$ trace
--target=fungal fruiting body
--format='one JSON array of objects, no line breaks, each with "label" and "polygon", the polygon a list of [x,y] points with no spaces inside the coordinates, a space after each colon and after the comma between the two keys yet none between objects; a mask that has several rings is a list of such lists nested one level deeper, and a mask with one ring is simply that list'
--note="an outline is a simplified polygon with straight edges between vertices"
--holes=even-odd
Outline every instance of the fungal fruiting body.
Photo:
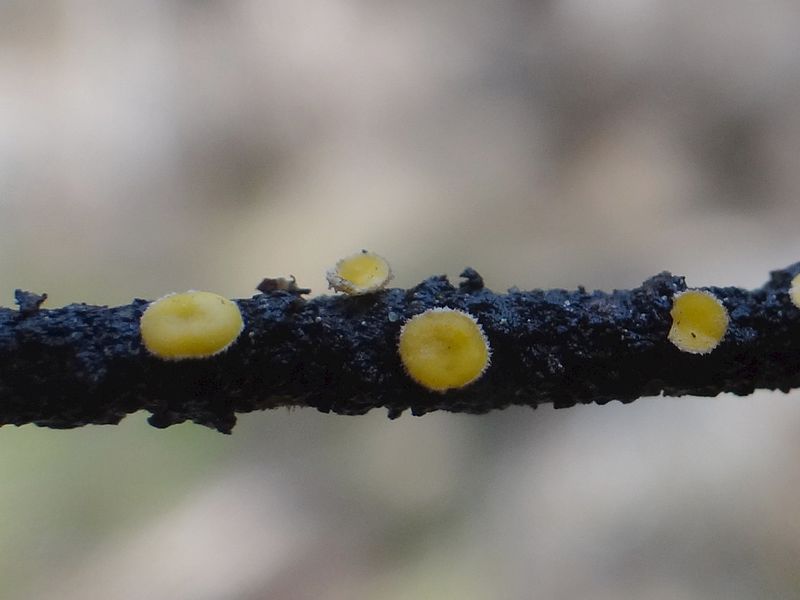
[{"label": "fungal fruiting body", "polygon": [[407,321],[401,330],[398,347],[400,357],[407,374],[417,383],[430,390],[441,392],[466,386],[481,377],[489,365],[491,352],[488,341],[481,327],[473,316],[463,311],[447,308],[433,308],[413,317]]},{"label": "fungal fruiting body", "polygon": [[719,299],[709,292],[701,290],[689,290],[675,295],[672,308],[670,314],[673,322],[667,338],[682,351],[697,354],[704,354],[712,351],[722,340],[727,330],[729,322],[728,312]]},{"label": "fungal fruiting body", "polygon": [[184,293],[170,294],[151,303],[145,311],[140,320],[140,329],[143,342],[148,351],[157,357],[168,360],[175,360],[210,357],[227,349],[239,336],[244,326],[240,308],[231,300],[210,292],[198,291],[189,291]]},{"label": "fungal fruiting body", "polygon": [[359,295],[371,293],[383,289],[393,276],[388,262],[380,256],[362,249],[361,252],[342,259],[337,263],[335,267],[327,272],[327,278],[330,288],[351,295]]},{"label": "fungal fruiting body", "polygon": [[790,299],[794,305],[800,308],[800,273],[799,275],[794,276],[791,282],[791,286],[789,291]]}]

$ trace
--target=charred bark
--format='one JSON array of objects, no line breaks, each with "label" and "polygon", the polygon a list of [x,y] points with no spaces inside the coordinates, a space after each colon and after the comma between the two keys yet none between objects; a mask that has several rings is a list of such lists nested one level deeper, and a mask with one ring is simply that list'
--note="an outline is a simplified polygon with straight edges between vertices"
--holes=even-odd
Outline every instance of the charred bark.
[{"label": "charred bark", "polygon": [[[551,290],[493,292],[485,288],[479,274],[467,268],[457,288],[443,276],[431,277],[410,290],[392,289],[365,296],[323,296],[307,300],[297,285],[261,285],[262,293],[237,301],[245,320],[245,330],[228,351],[205,360],[164,361],[150,355],[141,343],[138,322],[148,302],[139,298],[128,305],[113,308],[75,304],[52,310],[40,308],[44,296],[18,292],[19,311],[0,307],[0,424],[34,424],[56,428],[118,423],[125,415],[143,409],[151,413],[150,424],[161,428],[189,420],[229,433],[239,413],[285,406],[305,406],[351,416],[384,406],[392,419],[407,410],[418,416],[435,410],[481,413],[514,405],[569,407],[581,403],[630,402],[642,396],[712,396],[725,392],[746,396],[756,389],[787,390],[800,386],[800,311],[787,296],[792,277],[800,272],[800,263],[774,273],[763,287],[750,291],[732,287],[710,289],[730,312],[730,326],[722,343],[708,355],[682,353],[667,340],[673,295],[686,289],[684,279],[665,272],[646,281],[639,288],[611,292]],[[492,364],[480,380],[462,389],[438,393],[423,389],[405,375],[395,347],[403,321],[429,308],[444,306],[466,310],[480,321],[492,346]]]}]

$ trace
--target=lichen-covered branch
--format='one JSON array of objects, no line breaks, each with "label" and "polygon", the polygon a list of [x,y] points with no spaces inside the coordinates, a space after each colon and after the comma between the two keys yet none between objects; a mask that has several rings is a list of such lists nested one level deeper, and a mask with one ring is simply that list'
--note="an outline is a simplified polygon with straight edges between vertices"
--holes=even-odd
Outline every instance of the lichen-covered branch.
[{"label": "lichen-covered branch", "polygon": [[[262,285],[263,294],[237,301],[246,325],[239,339],[224,353],[204,360],[164,361],[149,354],[141,342],[139,320],[148,303],[138,299],[129,305],[111,308],[76,304],[53,310],[41,309],[41,296],[19,292],[19,310],[0,308],[0,424],[34,424],[57,428],[117,423],[126,415],[141,409],[151,412],[150,423],[158,428],[189,420],[230,433],[238,413],[284,406],[310,406],[326,412],[354,415],[384,406],[392,418],[407,410],[418,416],[434,410],[479,413],[515,405],[568,407],[580,403],[630,402],[641,396],[715,395],[725,391],[743,396],[760,388],[787,391],[800,385],[800,312],[788,296],[790,281],[800,270],[800,263],[771,274],[770,281],[760,289],[708,288],[727,308],[731,322],[722,344],[707,355],[683,353],[667,340],[673,295],[686,289],[684,279],[663,272],[634,289],[609,293],[559,290],[495,293],[485,288],[479,274],[467,268],[457,288],[444,277],[432,277],[410,290],[392,289],[362,296],[324,296],[306,300],[297,285]],[[431,307],[453,307],[469,312],[480,322],[492,346],[492,363],[481,379],[463,388],[442,393],[425,390],[406,375],[397,354],[398,333],[405,320]]]}]

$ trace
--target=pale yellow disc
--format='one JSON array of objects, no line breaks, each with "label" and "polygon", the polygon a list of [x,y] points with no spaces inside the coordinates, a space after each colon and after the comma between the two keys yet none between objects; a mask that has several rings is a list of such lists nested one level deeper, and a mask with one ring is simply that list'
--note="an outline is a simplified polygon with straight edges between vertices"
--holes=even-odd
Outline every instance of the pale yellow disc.
[{"label": "pale yellow disc", "polygon": [[704,354],[713,350],[723,338],[727,330],[729,322],[728,312],[719,299],[709,292],[700,290],[688,290],[673,297],[673,305],[670,313],[673,320],[672,326],[668,335],[668,339],[681,350],[690,353]]},{"label": "pale yellow disc", "polygon": [[238,338],[244,326],[242,316],[238,306],[230,300],[213,293],[201,291],[188,292],[168,295],[151,303],[142,316],[140,323],[141,336],[146,347],[153,355],[169,360],[177,360],[191,358],[202,358],[215,355],[225,350]]},{"label": "pale yellow disc", "polygon": [[410,319],[401,330],[398,349],[405,370],[414,381],[431,390],[443,392],[449,389],[460,388],[476,380],[484,373],[490,362],[490,347],[481,327],[470,314],[445,307],[429,310]]},{"label": "pale yellow disc", "polygon": [[330,270],[326,276],[332,289],[354,295],[366,294],[380,290],[392,279],[392,273],[389,263],[379,255],[367,251],[363,251],[338,261],[334,269]]}]

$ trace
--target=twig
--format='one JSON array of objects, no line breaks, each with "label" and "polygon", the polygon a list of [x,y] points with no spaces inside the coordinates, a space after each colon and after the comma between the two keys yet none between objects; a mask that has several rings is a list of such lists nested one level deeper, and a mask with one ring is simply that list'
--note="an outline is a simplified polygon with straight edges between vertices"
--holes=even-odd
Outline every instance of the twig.
[{"label": "twig", "polygon": [[[684,279],[663,272],[637,288],[613,293],[559,290],[495,293],[485,288],[477,272],[467,268],[457,289],[443,276],[429,278],[414,288],[389,290],[361,297],[331,296],[303,299],[306,290],[293,285],[261,286],[267,291],[237,302],[245,319],[245,329],[234,345],[223,354],[204,360],[164,361],[149,355],[140,338],[138,322],[148,302],[139,298],[129,305],[111,308],[75,304],[53,310],[39,309],[43,297],[23,292],[16,294],[20,310],[0,308],[0,424],[34,424],[57,428],[118,423],[125,415],[143,409],[153,413],[148,422],[159,428],[189,420],[229,434],[239,413],[285,406],[308,406],[326,412],[354,415],[385,406],[391,419],[408,409],[417,416],[436,410],[481,413],[515,404],[535,407],[542,402],[565,408],[580,403],[630,402],[642,396],[718,395],[721,391],[745,396],[758,388],[788,390],[800,386],[800,312],[787,297],[790,281],[800,270],[800,263],[772,273],[768,283],[752,292],[737,288],[709,288],[730,312],[730,326],[722,343],[708,355],[682,353],[667,340],[673,295],[686,289]],[[445,306],[466,310],[480,321],[493,348],[492,365],[480,380],[462,389],[440,393],[424,390],[405,374],[395,347],[403,321],[429,308]]]}]

